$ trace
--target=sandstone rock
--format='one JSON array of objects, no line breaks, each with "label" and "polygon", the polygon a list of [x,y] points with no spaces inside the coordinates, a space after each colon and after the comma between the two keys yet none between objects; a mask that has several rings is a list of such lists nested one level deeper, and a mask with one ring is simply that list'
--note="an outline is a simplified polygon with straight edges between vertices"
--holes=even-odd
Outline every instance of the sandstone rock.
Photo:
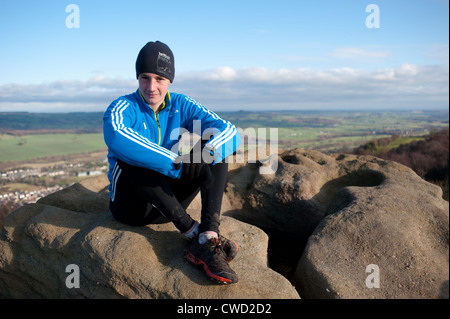
[{"label": "sandstone rock", "polygon": [[316,151],[308,151],[301,149],[295,149],[281,153],[278,157],[278,162],[276,174],[260,174],[260,167],[256,164],[250,164],[230,173],[229,185],[227,191],[234,200],[233,206],[237,207],[237,202],[241,202],[241,210],[237,209],[229,215],[258,226],[264,229],[272,229],[305,238],[309,236],[326,214],[329,206],[333,199],[335,194],[340,188],[351,185],[375,186],[381,182],[383,177],[376,171],[357,167],[365,163],[355,164],[353,168],[342,165],[332,157]]},{"label": "sandstone rock", "polygon": [[[302,298],[448,298],[449,258],[449,208],[440,188],[424,181],[406,166],[369,156],[329,155],[298,148],[269,156],[272,161],[260,157],[256,163],[247,160],[230,165],[229,179],[222,207],[222,233],[239,243],[240,253],[231,265],[241,278],[237,285],[219,286],[211,284],[202,271],[187,263],[181,253],[189,245],[171,224],[150,225],[145,227],[130,227],[116,222],[109,214],[105,181],[91,180],[78,184],[40,200],[38,204],[23,207],[6,218],[4,231],[0,235],[0,295],[10,297],[102,298],[299,298],[298,294],[286,279],[267,267],[267,249],[271,255],[285,248],[285,254],[293,260],[293,280]],[[68,289],[64,283],[68,275],[64,269],[70,264],[80,265],[80,288]],[[197,197],[187,211],[198,218],[201,201]],[[277,234],[281,244],[274,247],[273,234]],[[265,174],[276,165],[276,174]],[[375,279],[379,273],[379,289]],[[266,233],[272,237],[269,244]]]},{"label": "sandstone rock", "polygon": [[440,188],[421,179],[416,174],[400,165],[371,158],[359,158],[347,156],[339,158],[339,162],[356,172],[362,169],[369,169],[383,178],[379,186],[365,187],[349,186],[339,189],[329,211],[330,215],[323,219],[310,238],[297,268],[296,275],[302,298],[395,298],[399,299],[412,298],[449,298],[449,203],[442,199],[442,192]]},{"label": "sandstone rock", "polygon": [[[239,276],[239,282],[229,286],[218,286],[209,281],[203,272],[186,261],[182,253],[188,246],[188,241],[169,223],[136,228],[117,223],[107,210],[107,198],[104,191],[105,184],[97,179],[81,183],[42,199],[38,203],[25,206],[10,214],[4,221],[4,229],[0,235],[0,294],[7,298],[202,298],[299,298],[298,293],[284,277],[267,267],[267,235],[257,227],[223,216],[221,230],[224,235],[236,241],[240,248],[237,258],[232,261],[232,266]],[[80,274],[79,288],[68,288],[66,282],[74,270],[69,265],[78,265]]]},{"label": "sandstone rock", "polygon": [[[248,164],[231,172],[227,192],[235,209],[225,214],[255,225],[269,233],[274,230],[279,234],[283,233],[292,242],[287,252],[294,255],[296,249],[302,257],[295,272],[297,287],[303,298],[448,298],[449,258],[449,213],[448,202],[442,199],[442,192],[440,188],[423,180],[410,169],[402,165],[369,156],[337,155],[327,155],[319,152],[294,149],[279,154],[277,174],[261,174],[260,165]],[[372,270],[372,264],[380,271],[380,288],[367,288],[366,281]],[[301,243],[308,241],[304,252]]]},{"label": "sandstone rock", "polygon": [[109,195],[107,189],[109,181],[106,175],[103,175],[98,177],[86,179],[69,187],[40,199],[38,203],[54,206],[77,212],[105,212],[109,210]]}]

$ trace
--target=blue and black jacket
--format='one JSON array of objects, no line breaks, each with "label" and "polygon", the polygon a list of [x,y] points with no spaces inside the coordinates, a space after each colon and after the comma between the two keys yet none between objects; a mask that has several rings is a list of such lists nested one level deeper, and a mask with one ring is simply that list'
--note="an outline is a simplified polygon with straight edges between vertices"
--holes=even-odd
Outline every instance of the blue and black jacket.
[{"label": "blue and black jacket", "polygon": [[234,153],[241,142],[241,138],[235,126],[201,105],[186,95],[168,92],[165,100],[167,105],[157,113],[142,99],[138,88],[136,92],[119,98],[112,102],[105,112],[103,119],[103,125],[104,139],[108,149],[109,172],[108,177],[112,184],[113,172],[117,159],[121,160],[131,165],[151,169],[173,178],[180,178],[182,167],[177,167],[174,162],[178,155],[178,143],[183,133],[189,132],[203,135],[209,131],[212,135],[205,145],[213,154],[214,159],[213,164],[220,162],[228,156]]}]

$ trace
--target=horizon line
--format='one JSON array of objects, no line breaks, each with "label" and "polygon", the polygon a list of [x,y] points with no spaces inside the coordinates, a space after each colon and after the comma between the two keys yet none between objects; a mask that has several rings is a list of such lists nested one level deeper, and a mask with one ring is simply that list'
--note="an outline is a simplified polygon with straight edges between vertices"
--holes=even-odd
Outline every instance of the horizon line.
[{"label": "horizon line", "polygon": [[[253,110],[247,110],[243,109],[235,110],[210,110],[217,113],[255,113],[278,112],[340,112],[338,111],[345,112],[418,112],[441,111],[445,111],[449,113],[449,108],[430,108],[426,109],[418,108],[389,108],[381,109],[371,108],[365,109],[345,108],[315,109],[283,109],[279,110],[275,109]],[[0,114],[62,114],[85,113],[103,113],[106,111],[85,111],[81,110],[65,111],[1,111],[0,109]]]}]

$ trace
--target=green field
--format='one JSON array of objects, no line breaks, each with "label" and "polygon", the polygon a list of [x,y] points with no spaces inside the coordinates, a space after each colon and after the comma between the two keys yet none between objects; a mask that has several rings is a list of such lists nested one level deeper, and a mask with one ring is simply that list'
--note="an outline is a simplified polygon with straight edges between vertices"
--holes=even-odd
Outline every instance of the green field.
[{"label": "green field", "polygon": [[286,149],[298,147],[306,149],[313,149],[324,152],[339,152],[345,150],[351,150],[372,140],[397,135],[402,137],[394,147],[402,143],[407,143],[420,136],[428,134],[433,130],[448,127],[448,111],[315,111],[290,111],[268,112],[242,112],[220,113],[223,117],[241,128],[254,127],[278,128],[278,137],[279,149]]},{"label": "green field", "polygon": [[[395,135],[401,137],[389,147],[394,148],[401,144],[408,143],[443,127],[448,127],[449,114],[447,110],[428,111],[288,111],[266,112],[216,112],[223,118],[232,122],[239,129],[245,130],[250,129],[266,128],[267,136],[257,136],[258,138],[269,139],[270,128],[277,128],[278,149],[289,149],[298,147],[306,149],[313,149],[323,152],[334,152],[349,151],[372,140]],[[18,162],[39,158],[92,152],[107,148],[103,140],[101,113],[48,114],[18,113],[0,113],[0,163],[13,161]],[[52,134],[58,130],[64,130],[67,134]]]},{"label": "green field", "polygon": [[387,146],[387,150],[394,149],[398,148],[400,145],[407,144],[418,141],[425,140],[425,138],[423,137],[400,137],[395,140],[395,141],[391,143]]},{"label": "green field", "polygon": [[17,161],[21,161],[49,156],[58,156],[96,151],[106,147],[103,138],[103,134],[98,133],[96,134],[42,134],[18,136],[13,136],[4,134],[0,135],[0,162]]}]

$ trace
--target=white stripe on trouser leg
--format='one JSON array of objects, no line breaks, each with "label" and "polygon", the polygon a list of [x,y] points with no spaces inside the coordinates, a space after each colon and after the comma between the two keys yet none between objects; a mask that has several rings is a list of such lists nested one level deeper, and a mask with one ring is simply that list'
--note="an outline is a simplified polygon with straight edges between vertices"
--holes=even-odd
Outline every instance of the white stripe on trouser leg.
[{"label": "white stripe on trouser leg", "polygon": [[116,192],[117,184],[118,181],[121,174],[122,170],[116,163],[116,167],[114,168],[113,175],[112,191],[112,195],[111,198],[112,202],[114,202]]}]

